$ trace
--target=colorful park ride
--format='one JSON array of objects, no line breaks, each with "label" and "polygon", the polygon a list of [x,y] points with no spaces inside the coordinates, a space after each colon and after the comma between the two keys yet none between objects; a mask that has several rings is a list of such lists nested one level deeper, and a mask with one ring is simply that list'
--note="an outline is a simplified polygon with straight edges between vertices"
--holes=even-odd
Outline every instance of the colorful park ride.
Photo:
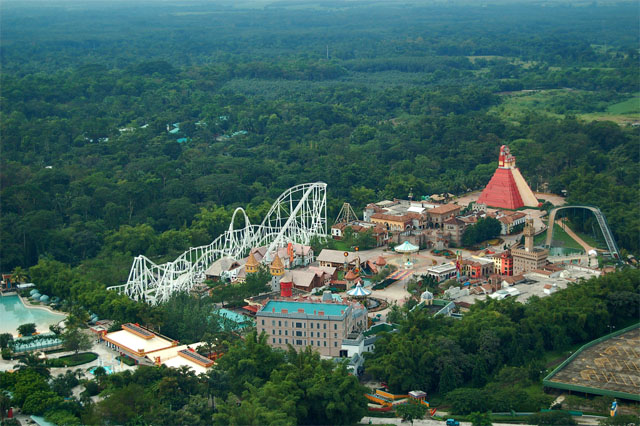
[{"label": "colorful park ride", "polygon": [[[407,394],[403,394],[397,395],[377,388],[374,394],[365,394],[365,397],[370,401],[386,408],[384,411],[388,411],[395,406],[407,403],[411,400],[414,400],[423,405],[429,408],[429,403],[425,401],[426,393],[422,391],[412,391]],[[380,411],[379,409],[374,411]]]}]

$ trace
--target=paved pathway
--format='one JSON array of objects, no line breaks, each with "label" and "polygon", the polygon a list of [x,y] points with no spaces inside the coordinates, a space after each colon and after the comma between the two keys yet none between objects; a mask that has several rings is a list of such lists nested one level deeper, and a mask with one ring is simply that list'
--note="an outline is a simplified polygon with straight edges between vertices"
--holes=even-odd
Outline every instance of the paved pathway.
[{"label": "paved pathway", "polygon": [[590,250],[594,250],[594,248],[588,244],[571,229],[566,223],[565,218],[556,219],[556,223],[572,238],[579,244],[582,246],[586,253],[589,253]]},{"label": "paved pathway", "polygon": [[[406,422],[399,418],[387,418],[369,417],[364,417],[359,423],[366,424],[390,424],[406,426],[411,425],[411,422]],[[444,426],[446,422],[437,420],[427,419],[420,420],[414,420],[413,423],[414,426]],[[494,425],[515,426],[522,426],[521,424],[493,423]],[[461,421],[460,424],[462,426],[471,426],[471,422],[465,422]]]}]

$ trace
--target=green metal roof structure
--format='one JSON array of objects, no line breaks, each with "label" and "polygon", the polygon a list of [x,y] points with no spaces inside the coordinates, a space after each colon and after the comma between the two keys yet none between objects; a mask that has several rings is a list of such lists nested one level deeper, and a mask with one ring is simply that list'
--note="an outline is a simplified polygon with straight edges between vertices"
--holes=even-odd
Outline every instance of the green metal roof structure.
[{"label": "green metal roof structure", "polygon": [[[638,371],[640,364],[640,351],[635,344],[640,336],[640,322],[589,342],[579,349],[543,379],[543,386],[558,389],[606,396],[636,401],[640,401],[640,375]],[[588,386],[588,383],[600,383],[602,387]],[[607,346],[599,345],[610,341],[611,345]]]}]

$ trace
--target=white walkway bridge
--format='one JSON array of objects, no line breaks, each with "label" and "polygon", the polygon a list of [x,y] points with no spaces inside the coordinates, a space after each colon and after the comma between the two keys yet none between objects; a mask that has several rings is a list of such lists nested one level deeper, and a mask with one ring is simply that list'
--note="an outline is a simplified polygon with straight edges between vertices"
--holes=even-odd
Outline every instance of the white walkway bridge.
[{"label": "white walkway bridge", "polygon": [[[278,248],[286,246],[289,242],[308,244],[313,236],[327,236],[326,203],[326,183],[317,182],[297,185],[287,190],[277,199],[260,225],[251,225],[244,209],[238,208],[234,211],[229,228],[209,245],[191,248],[173,261],[159,266],[141,254],[135,258],[126,284],[107,288],[124,294],[137,301],[143,301],[154,305],[168,301],[173,293],[190,290],[194,285],[204,280],[204,271],[214,262],[224,256],[239,259],[247,255],[251,247],[268,246],[267,253],[272,253]],[[245,226],[241,229],[234,229],[234,220],[238,214],[243,215]]]}]

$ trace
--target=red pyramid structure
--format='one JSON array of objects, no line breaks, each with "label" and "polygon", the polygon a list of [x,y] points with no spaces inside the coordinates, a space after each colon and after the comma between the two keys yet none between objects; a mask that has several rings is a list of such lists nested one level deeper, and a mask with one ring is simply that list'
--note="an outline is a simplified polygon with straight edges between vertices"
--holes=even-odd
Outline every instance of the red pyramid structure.
[{"label": "red pyramid structure", "polygon": [[478,203],[493,207],[511,209],[517,209],[526,206],[533,207],[538,206],[539,202],[522,176],[519,170],[515,165],[515,156],[511,155],[508,146],[504,145],[500,147],[499,164],[493,176],[479,197]]}]

